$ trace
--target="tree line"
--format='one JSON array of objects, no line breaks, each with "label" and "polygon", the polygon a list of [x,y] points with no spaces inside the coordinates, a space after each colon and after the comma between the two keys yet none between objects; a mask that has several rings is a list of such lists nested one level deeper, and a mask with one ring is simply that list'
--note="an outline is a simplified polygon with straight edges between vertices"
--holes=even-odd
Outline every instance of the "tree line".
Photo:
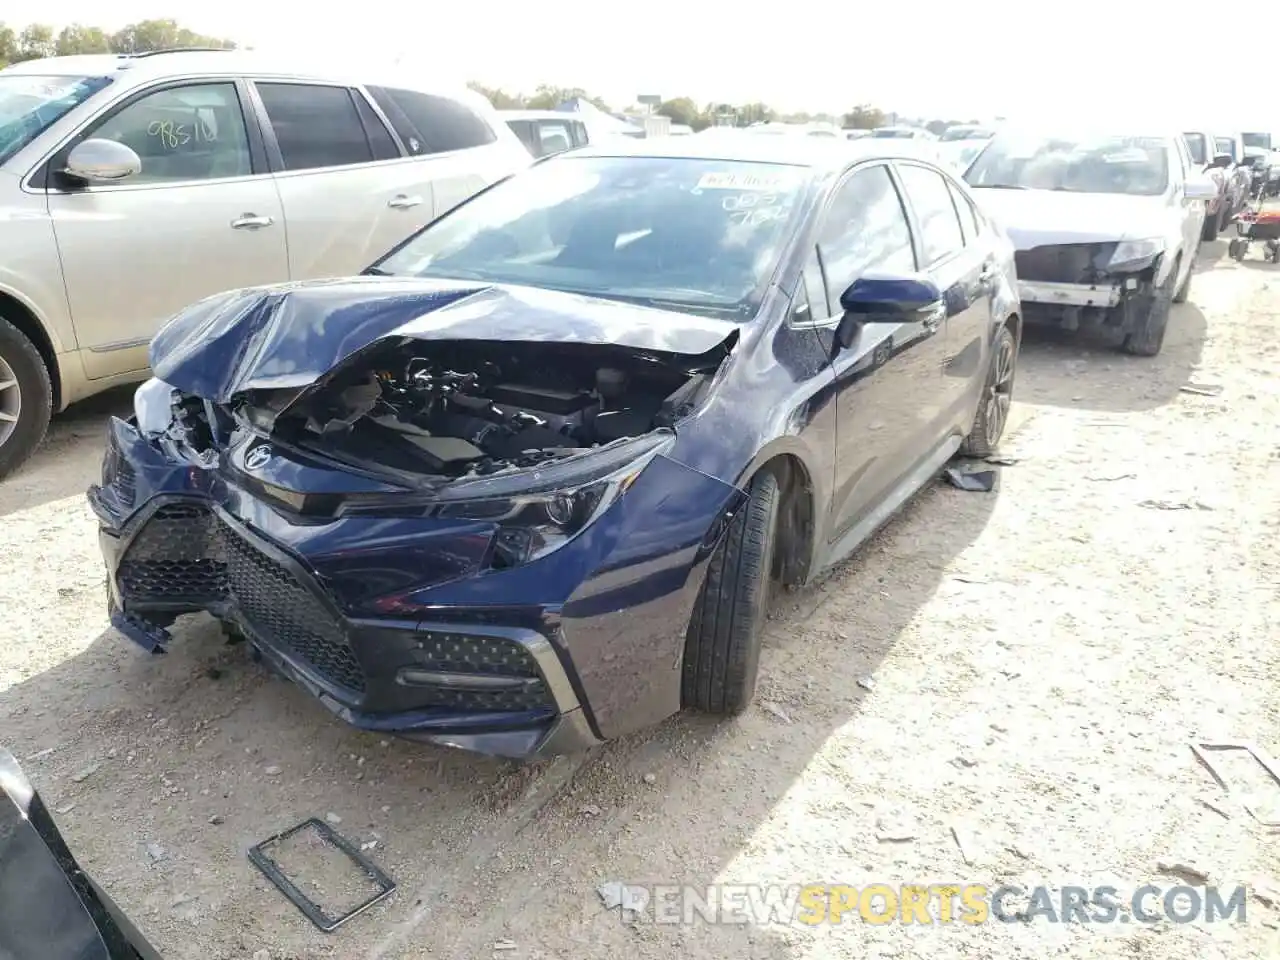
[{"label": "tree line", "polygon": [[53,56],[104,53],[126,54],[173,48],[206,47],[232,49],[237,45],[231,40],[203,35],[181,26],[173,19],[152,19],[130,24],[110,34],[100,27],[72,24],[57,31],[47,24],[31,24],[18,30],[0,21],[0,67],[13,63]]},{"label": "tree line", "polygon": [[[698,131],[711,126],[747,126],[754,123],[776,121],[793,123],[828,122],[844,128],[871,129],[893,122],[919,125],[938,133],[957,123],[978,123],[974,120],[929,119],[900,117],[869,104],[856,105],[843,114],[796,112],[780,112],[761,102],[742,104],[718,103],[698,104],[690,97],[677,97],[663,101],[652,110],[658,114]],[[580,88],[539,85],[532,94],[508,91],[472,82],[471,88],[487,97],[496,109],[553,109],[565,101],[580,98],[609,113],[615,112],[603,100]],[[647,108],[633,107],[623,112],[641,111]]]},{"label": "tree line", "polygon": [[[232,40],[199,34],[170,19],[153,19],[136,22],[110,33],[99,27],[73,24],[56,31],[46,24],[31,24],[19,30],[0,22],[0,66],[44,57],[101,53],[123,54],[189,47],[236,48]],[[698,104],[690,97],[676,97],[662,101],[653,111],[698,131],[711,126],[746,126],[759,122],[829,122],[845,128],[872,129],[888,122],[911,122],[939,132],[960,121],[909,119],[890,114],[870,104],[861,104],[840,115],[800,112],[782,113],[761,102],[741,104],[719,103]],[[486,96],[497,109],[553,109],[567,100],[580,98],[609,113],[614,112],[606,102],[581,88],[540,85],[530,94],[470,83],[471,88]]]}]

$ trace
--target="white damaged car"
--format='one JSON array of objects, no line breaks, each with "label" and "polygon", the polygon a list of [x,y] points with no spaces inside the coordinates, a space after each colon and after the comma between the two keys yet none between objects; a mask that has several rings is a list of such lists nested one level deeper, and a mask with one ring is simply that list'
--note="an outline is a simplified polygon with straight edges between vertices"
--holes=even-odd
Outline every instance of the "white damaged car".
[{"label": "white damaged car", "polygon": [[1019,287],[1026,322],[1056,325],[1071,330],[1092,328],[1110,333],[1126,353],[1154,357],[1162,348],[1172,304],[1186,299],[1206,213],[1206,202],[1217,197],[1217,185],[1198,170],[1178,132],[1033,133],[1011,131],[998,133],[963,175],[988,213],[1007,233],[1015,245]]}]

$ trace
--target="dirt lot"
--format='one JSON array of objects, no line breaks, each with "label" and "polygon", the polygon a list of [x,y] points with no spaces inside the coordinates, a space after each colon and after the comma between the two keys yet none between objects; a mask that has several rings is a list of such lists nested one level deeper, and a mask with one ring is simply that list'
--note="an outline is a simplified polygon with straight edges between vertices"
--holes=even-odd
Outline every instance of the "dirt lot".
[{"label": "dirt lot", "polygon": [[[760,702],[742,719],[721,726],[688,716],[593,753],[526,768],[351,732],[198,619],[180,626],[170,655],[150,659],[106,629],[103,573],[83,489],[96,475],[102,418],[130,401],[119,392],[63,417],[33,464],[0,487],[0,726],[83,860],[170,958],[652,958],[1077,957],[1183,960],[1276,955],[1280,893],[1249,901],[1247,924],[997,924],[962,926],[683,927],[624,922],[596,896],[599,883],[997,882],[1134,886],[1181,882],[1164,868],[1181,863],[1220,884],[1271,883],[1279,858],[1267,832],[1217,789],[1187,747],[1192,738],[1248,738],[1280,751],[1280,695],[1276,690],[1280,492],[1280,274],[1263,263],[1233,264],[1211,244],[1161,357],[1147,361],[1040,336],[1024,346],[1015,421],[995,494],[965,493],[939,485],[927,491],[864,552],[817,588],[779,597],[769,632]],[[329,937],[317,932],[245,860],[248,846],[305,818],[329,816],[400,883],[392,898]]]}]

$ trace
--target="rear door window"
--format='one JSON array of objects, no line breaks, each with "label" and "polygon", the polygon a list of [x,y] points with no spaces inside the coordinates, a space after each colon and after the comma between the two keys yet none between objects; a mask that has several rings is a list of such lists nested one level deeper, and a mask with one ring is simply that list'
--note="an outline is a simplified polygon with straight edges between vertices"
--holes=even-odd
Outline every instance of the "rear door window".
[{"label": "rear door window", "polygon": [[419,155],[476,148],[495,142],[497,137],[487,121],[463,102],[446,97],[397,88],[381,87],[368,87],[369,93],[387,115],[411,154]]},{"label": "rear door window", "polygon": [[964,235],[951,193],[943,176],[927,168],[903,163],[898,168],[905,192],[919,224],[921,244],[924,256],[924,266],[931,266],[962,250],[964,246]]},{"label": "rear door window", "polygon": [[309,84],[257,82],[256,86],[277,141],[285,170],[292,171],[368,163],[375,157],[350,89],[343,87]]},{"label": "rear door window", "polygon": [[968,199],[962,195],[954,185],[948,182],[947,186],[952,196],[952,200],[960,218],[966,244],[972,241],[978,236],[980,229],[975,209]]}]

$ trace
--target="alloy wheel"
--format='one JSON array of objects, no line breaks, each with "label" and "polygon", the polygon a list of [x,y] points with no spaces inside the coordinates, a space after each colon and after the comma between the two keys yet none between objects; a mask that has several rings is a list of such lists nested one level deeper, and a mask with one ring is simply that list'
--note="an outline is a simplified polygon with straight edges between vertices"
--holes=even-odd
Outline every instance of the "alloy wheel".
[{"label": "alloy wheel", "polygon": [[1014,377],[1014,340],[1007,336],[1001,338],[998,350],[993,360],[993,370],[985,401],[986,408],[985,423],[986,441],[990,447],[995,447],[1002,435],[1010,410]]},{"label": "alloy wheel", "polygon": [[21,412],[22,401],[21,392],[16,373],[4,357],[0,354],[0,446],[4,445],[16,430]]}]

